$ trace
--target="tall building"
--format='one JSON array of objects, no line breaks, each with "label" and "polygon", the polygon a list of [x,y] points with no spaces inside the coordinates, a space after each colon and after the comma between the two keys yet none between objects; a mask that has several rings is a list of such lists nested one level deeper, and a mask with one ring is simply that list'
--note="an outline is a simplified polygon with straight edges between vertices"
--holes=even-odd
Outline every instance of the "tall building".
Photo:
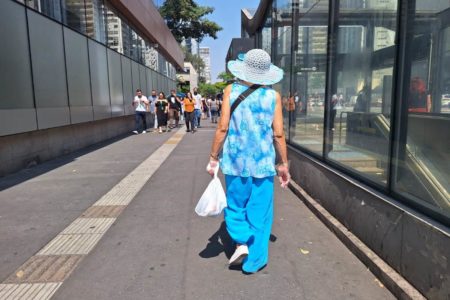
[{"label": "tall building", "polygon": [[187,52],[192,54],[193,55],[199,55],[199,44],[196,39],[191,38],[187,38],[189,39],[184,39],[181,43],[182,46],[186,48]]},{"label": "tall building", "polygon": [[199,52],[201,54],[199,54],[205,65],[205,67],[203,71],[200,75],[201,77],[205,78],[205,82],[208,83],[212,82],[211,81],[211,63],[210,48],[208,47],[200,47]]},{"label": "tall building", "polygon": [[[388,264],[399,273],[427,298],[443,299],[449,296],[448,266],[434,259],[439,256],[444,261],[450,261],[450,151],[450,116],[450,4],[448,0],[339,0],[289,0],[285,1],[261,0],[258,9],[252,13],[242,10],[242,41],[252,40],[252,48],[263,48],[269,50],[273,63],[284,70],[284,79],[273,86],[285,101],[294,99],[295,109],[284,112],[288,145],[292,179]],[[234,39],[231,44],[228,58],[233,59],[238,44]]]}]

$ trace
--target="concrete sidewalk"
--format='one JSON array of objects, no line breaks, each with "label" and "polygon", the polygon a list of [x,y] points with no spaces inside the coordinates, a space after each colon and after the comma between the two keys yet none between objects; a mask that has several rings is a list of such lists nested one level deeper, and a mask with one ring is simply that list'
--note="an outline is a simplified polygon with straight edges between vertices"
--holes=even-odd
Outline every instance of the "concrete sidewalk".
[{"label": "concrete sidewalk", "polygon": [[[79,264],[54,295],[54,299],[284,299],[390,299],[394,298],[367,269],[304,205],[291,191],[276,187],[275,215],[270,248],[270,261],[266,268],[254,275],[244,275],[238,270],[230,270],[226,264],[232,251],[222,218],[199,218],[192,210],[211,178],[204,171],[207,161],[214,129],[206,127],[193,134],[186,134],[167,158],[123,211],[95,247]],[[30,171],[1,179],[0,186],[5,188],[0,194],[1,213],[0,224],[0,278],[2,282],[46,244],[162,145],[171,143],[171,133],[131,136],[40,166]]]}]

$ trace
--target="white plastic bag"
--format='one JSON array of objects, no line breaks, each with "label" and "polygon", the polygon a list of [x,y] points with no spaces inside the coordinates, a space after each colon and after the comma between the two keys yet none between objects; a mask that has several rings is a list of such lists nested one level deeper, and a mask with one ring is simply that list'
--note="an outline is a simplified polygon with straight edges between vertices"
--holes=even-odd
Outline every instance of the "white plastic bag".
[{"label": "white plastic bag", "polygon": [[211,216],[216,216],[220,215],[222,211],[227,205],[226,200],[226,196],[221,183],[217,175],[219,167],[215,167],[214,176],[204,192],[195,208],[195,212],[200,216],[204,217]]}]

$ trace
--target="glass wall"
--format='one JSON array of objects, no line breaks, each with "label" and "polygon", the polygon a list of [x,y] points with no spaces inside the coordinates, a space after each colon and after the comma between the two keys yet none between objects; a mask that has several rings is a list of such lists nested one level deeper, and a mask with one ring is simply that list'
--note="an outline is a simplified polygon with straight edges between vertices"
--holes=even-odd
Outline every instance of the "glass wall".
[{"label": "glass wall", "polygon": [[[61,22],[65,25],[101,43],[106,45],[111,49],[132,59],[137,62],[155,70],[169,77],[169,66],[166,60],[157,50],[153,43],[149,42],[146,38],[131,26],[125,17],[124,17],[106,0],[15,0],[57,21]],[[174,75],[172,79],[176,79]]]},{"label": "glass wall", "polygon": [[293,54],[292,91],[290,97],[287,99],[286,108],[290,117],[290,142],[300,145],[320,155],[322,154],[323,146],[324,101],[325,95],[327,61],[326,57],[327,52],[328,20],[328,1],[321,1],[318,3],[311,1],[305,1],[299,3],[298,7],[294,7],[294,25],[293,36],[294,56]]},{"label": "glass wall", "polygon": [[383,5],[378,1],[361,1],[344,1],[340,3],[337,19],[337,40],[333,64],[329,100],[330,123],[327,140],[330,145],[327,149],[327,157],[332,160],[383,186],[387,186],[387,176],[389,159],[390,139],[390,118],[393,72],[396,49],[395,39],[397,19],[397,0],[383,1]]},{"label": "glass wall", "polygon": [[398,126],[396,154],[393,181],[394,190],[400,194],[419,203],[425,204],[438,211],[445,211],[450,216],[450,117],[449,112],[450,92],[450,3],[446,1],[435,1],[418,0],[409,2],[410,6],[408,17],[411,25],[407,32],[404,74],[402,106],[397,117]]},{"label": "glass wall", "polygon": [[283,69],[285,75],[282,81],[274,86],[277,91],[279,91],[282,98],[284,123],[287,137],[289,137],[289,113],[287,109],[287,104],[290,97],[290,85],[291,63],[291,57],[292,13],[292,0],[274,0],[273,5],[273,16],[274,24],[273,33],[275,42],[272,47],[272,55],[274,63],[279,67]]},{"label": "glass wall", "polygon": [[[108,15],[103,0],[42,0],[26,1],[2,0],[0,4],[0,36],[3,42],[0,59],[0,136],[96,120],[134,113],[130,103],[137,87],[147,92],[152,87],[146,85],[154,79],[146,77],[146,73],[159,78],[161,88],[173,86],[175,81],[175,70],[164,57],[153,59],[160,55],[139,32],[132,30],[123,17],[118,14],[108,4]],[[132,33],[139,49],[135,60],[125,57],[126,53],[132,53],[130,49]],[[152,65],[154,69],[162,73],[149,72]],[[161,61],[161,71],[157,65],[157,61]],[[13,120],[24,120],[18,124]],[[106,40],[107,32],[110,38]]]},{"label": "glass wall", "polygon": [[[274,63],[285,71],[285,78],[274,87],[282,96],[284,107],[285,127],[288,132],[289,143],[353,177],[426,213],[442,220],[450,221],[450,5],[449,0],[414,0],[401,2],[396,0],[378,0],[302,1],[274,0],[265,21],[255,36],[258,47],[269,49]],[[269,42],[267,35],[270,29],[272,37]]]}]

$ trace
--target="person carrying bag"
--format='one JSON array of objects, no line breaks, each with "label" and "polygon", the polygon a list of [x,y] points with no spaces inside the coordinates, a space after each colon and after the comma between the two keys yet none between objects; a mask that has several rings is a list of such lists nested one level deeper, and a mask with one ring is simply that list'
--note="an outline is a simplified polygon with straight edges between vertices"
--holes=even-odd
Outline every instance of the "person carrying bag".
[{"label": "person carrying bag", "polygon": [[[236,60],[228,61],[228,68],[232,74],[240,80],[226,87],[224,91],[221,116],[211,149],[210,160],[207,167],[208,173],[213,176],[219,166],[219,158],[221,171],[225,175],[227,207],[223,209],[227,231],[236,245],[236,250],[229,260],[230,265],[242,264],[243,273],[255,273],[262,269],[268,262],[268,252],[269,240],[273,218],[274,177],[277,176],[282,187],[287,187],[290,180],[286,144],[283,126],[282,105],[280,94],[268,86],[281,81],[283,77],[283,71],[271,63],[269,54],[261,49],[254,49],[241,56]],[[243,102],[242,95],[246,90],[248,94]]]}]

